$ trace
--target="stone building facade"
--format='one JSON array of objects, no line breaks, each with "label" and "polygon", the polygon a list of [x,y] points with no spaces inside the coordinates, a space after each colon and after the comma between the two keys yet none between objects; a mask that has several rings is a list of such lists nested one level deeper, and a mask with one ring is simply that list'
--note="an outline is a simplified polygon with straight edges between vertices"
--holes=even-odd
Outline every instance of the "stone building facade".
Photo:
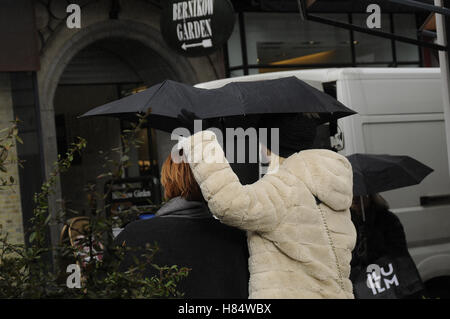
[{"label": "stone building facade", "polygon": [[[16,243],[23,243],[23,225],[21,205],[21,196],[19,184],[19,179],[18,164],[12,164],[7,167],[8,171],[8,176],[13,176],[15,183],[10,187],[0,188],[0,224],[4,230],[8,231],[11,242]],[[8,127],[14,119],[12,104],[10,81],[9,77],[5,74],[0,73],[0,128]],[[16,149],[14,148],[10,154],[10,158],[16,157]]]},{"label": "stone building facade", "polygon": [[[224,76],[223,60],[221,51],[209,56],[193,58],[184,57],[171,50],[165,43],[160,31],[160,1],[138,0],[29,0],[33,3],[40,68],[34,71],[34,97],[28,97],[34,100],[37,113],[30,116],[29,122],[34,128],[38,140],[31,136],[24,139],[27,146],[35,146],[33,158],[40,162],[19,172],[19,168],[14,167],[11,172],[18,177],[16,181],[32,180],[37,168],[42,168],[42,179],[50,174],[58,155],[58,128],[55,122],[56,115],[62,115],[66,123],[71,123],[89,107],[94,107],[85,101],[89,95],[100,104],[119,97],[110,89],[116,77],[118,82],[121,76],[129,82],[149,86],[167,78],[191,84],[212,80]],[[12,189],[0,192],[0,222],[9,233],[19,242],[23,236],[23,227],[30,215],[32,192],[38,190],[36,185],[32,190],[18,183]],[[0,127],[3,127],[18,114],[12,99],[13,91],[10,84],[11,72],[0,72]],[[99,125],[90,123],[91,131],[86,131],[86,138],[92,137],[95,145],[99,143],[98,130],[100,128],[117,131],[108,135],[107,147],[114,145],[119,133],[120,125],[116,122],[102,121]],[[81,9],[81,28],[68,28],[66,20],[69,14],[65,11],[70,3],[78,4]],[[48,200],[53,215],[59,207],[59,200],[66,195],[71,196],[70,189],[63,195],[64,179],[56,185],[54,195]],[[169,151],[169,136],[158,132],[158,156],[162,158]],[[90,171],[82,163],[75,171],[80,172]],[[51,235],[54,242],[58,237],[58,229],[54,228]],[[83,163],[91,163],[95,161],[88,154]],[[81,174],[75,173],[66,181],[75,180]],[[99,60],[99,56],[108,56],[109,61]],[[96,75],[93,70],[100,65],[101,69]],[[114,69],[115,74],[108,74],[108,69]],[[104,96],[103,100],[99,97],[100,91]],[[87,66],[84,70],[80,63]],[[24,213],[24,204],[28,212]],[[92,79],[99,74],[99,79]],[[97,58],[89,60],[93,55]],[[104,53],[96,55],[100,51]]]}]

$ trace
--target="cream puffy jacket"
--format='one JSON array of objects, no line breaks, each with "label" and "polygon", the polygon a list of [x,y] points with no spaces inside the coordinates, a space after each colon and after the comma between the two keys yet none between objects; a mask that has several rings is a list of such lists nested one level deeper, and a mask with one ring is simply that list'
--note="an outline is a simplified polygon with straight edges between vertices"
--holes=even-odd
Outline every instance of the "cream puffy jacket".
[{"label": "cream puffy jacket", "polygon": [[212,213],[224,223],[247,231],[249,251],[249,298],[353,298],[352,284],[349,279],[351,255],[356,239],[356,232],[351,220],[349,208],[352,201],[352,167],[346,158],[334,152],[326,150],[308,150],[297,153],[284,160],[276,171],[266,175],[254,184],[242,186],[226,159],[213,131],[203,131],[192,136],[181,143],[191,168]]}]

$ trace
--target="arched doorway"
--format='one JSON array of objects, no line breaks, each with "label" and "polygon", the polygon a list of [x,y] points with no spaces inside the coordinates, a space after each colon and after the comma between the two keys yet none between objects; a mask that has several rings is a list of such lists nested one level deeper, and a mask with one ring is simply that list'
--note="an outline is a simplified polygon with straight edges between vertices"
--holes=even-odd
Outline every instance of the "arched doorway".
[{"label": "arched doorway", "polygon": [[[113,37],[105,39],[98,40],[79,51],[65,68],[57,86],[53,103],[54,107],[58,154],[65,154],[70,144],[74,142],[77,137],[83,137],[88,141],[87,148],[82,155],[75,157],[72,168],[61,176],[61,190],[66,208],[83,213],[88,209],[85,188],[88,183],[96,185],[98,191],[102,191],[103,185],[97,185],[96,177],[105,173],[105,156],[118,160],[119,154],[110,150],[121,148],[120,132],[129,125],[126,121],[113,118],[78,118],[82,114],[95,107],[120,98],[131,93],[138,88],[147,87],[167,79],[178,79],[176,74],[165,60],[155,52],[138,41],[124,38]],[[144,130],[141,135],[143,145],[138,149],[134,149],[128,154],[131,158],[132,166],[128,167],[123,177],[130,178],[149,176],[159,177],[159,166],[158,149],[156,143],[157,136],[164,133]]]},{"label": "arched doorway", "polygon": [[[188,83],[192,83],[214,78],[213,67],[207,59],[187,59],[172,52],[164,43],[158,29],[145,23],[128,20],[107,20],[93,23],[75,32],[67,29],[62,25],[44,49],[41,61],[41,70],[38,74],[38,78],[41,113],[42,137],[46,176],[50,174],[58,153],[58,138],[64,133],[57,134],[57,123],[60,130],[60,122],[56,123],[56,115],[68,114],[69,119],[87,109],[119,97],[122,91],[141,84],[150,85],[167,78]],[[52,215],[56,215],[62,195],[64,180],[55,185],[54,193],[49,197],[49,205]],[[109,66],[114,75],[107,83],[101,83],[109,72],[94,74],[79,74],[83,67],[76,63],[86,63],[85,67],[102,67],[105,71]],[[112,119],[103,123],[104,132],[119,129],[120,123]],[[51,232],[52,241],[54,245],[58,237],[58,227],[52,227]],[[103,140],[109,147],[114,143],[114,136]],[[102,51],[103,61],[98,65],[94,62]],[[81,101],[82,96],[92,96],[91,101]],[[71,195],[74,202],[81,200],[80,195]],[[64,102],[70,94],[74,98],[68,103]],[[77,90],[85,90],[86,95],[76,94]],[[203,75],[202,79],[198,78],[199,67]],[[158,139],[167,140],[167,136],[158,136]],[[76,104],[78,98],[81,102]]]}]

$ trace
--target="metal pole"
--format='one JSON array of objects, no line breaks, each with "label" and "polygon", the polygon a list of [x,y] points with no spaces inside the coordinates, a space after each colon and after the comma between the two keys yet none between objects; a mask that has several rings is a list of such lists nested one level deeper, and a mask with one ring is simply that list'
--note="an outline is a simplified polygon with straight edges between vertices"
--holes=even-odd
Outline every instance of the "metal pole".
[{"label": "metal pole", "polygon": [[244,75],[249,75],[248,59],[246,35],[245,24],[244,14],[241,10],[238,14],[239,27],[240,35],[241,50],[242,56],[242,60],[244,68]]},{"label": "metal pole", "polygon": [[[435,6],[429,4],[418,1],[410,0],[390,0],[390,2],[396,3],[407,6],[414,7],[425,10],[437,13],[445,14],[446,15],[450,15],[450,9],[445,6],[440,5],[436,4],[436,0],[435,1]],[[438,8],[436,6],[438,6],[442,8]]]},{"label": "metal pole", "polygon": [[366,221],[366,217],[364,203],[364,197],[362,196],[360,196],[360,203],[361,207],[362,219],[365,224]]},{"label": "metal pole", "polygon": [[[439,51],[439,56],[440,64],[442,85],[443,103],[445,123],[446,133],[447,147],[447,151],[449,163],[448,163],[450,168],[450,83],[449,85],[450,77],[450,71],[449,56],[448,51]],[[450,26],[450,19],[440,14],[436,14],[437,42],[447,47],[450,43],[450,30],[448,29]],[[435,5],[441,7],[445,5],[449,6],[450,2],[449,0],[435,0]]]}]

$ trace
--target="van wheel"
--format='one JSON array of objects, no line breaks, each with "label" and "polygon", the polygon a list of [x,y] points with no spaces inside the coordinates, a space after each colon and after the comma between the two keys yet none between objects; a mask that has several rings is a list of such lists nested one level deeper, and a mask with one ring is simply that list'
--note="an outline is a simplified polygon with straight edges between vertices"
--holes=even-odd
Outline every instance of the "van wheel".
[{"label": "van wheel", "polygon": [[450,299],[450,276],[445,276],[441,277],[438,277],[431,279],[426,282],[425,283],[426,288],[429,298],[436,299],[436,298],[443,299]]}]

